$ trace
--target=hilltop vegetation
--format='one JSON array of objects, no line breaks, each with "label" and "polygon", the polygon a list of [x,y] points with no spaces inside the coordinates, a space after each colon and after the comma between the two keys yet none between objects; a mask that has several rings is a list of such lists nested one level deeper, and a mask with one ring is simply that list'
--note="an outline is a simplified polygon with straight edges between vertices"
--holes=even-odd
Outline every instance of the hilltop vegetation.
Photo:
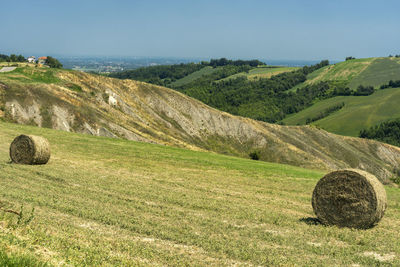
[{"label": "hilltop vegetation", "polygon": [[[400,230],[399,188],[386,186],[389,207],[383,219],[376,227],[367,231],[319,225],[311,208],[311,194],[316,183],[325,172],[225,156],[213,153],[199,152],[139,142],[77,134],[0,122],[0,199],[5,208],[17,210],[23,205],[26,213],[19,224],[17,215],[1,212],[0,253],[0,265],[8,262],[37,266],[44,264],[82,266],[116,265],[221,266],[245,265],[280,266],[319,266],[324,265],[335,266],[396,266],[400,264],[400,247],[397,234]],[[47,165],[35,166],[9,164],[8,149],[13,138],[22,133],[28,133],[46,137],[51,143],[52,157]],[[25,224],[33,207],[34,218]]]},{"label": "hilltop vegetation", "polygon": [[[237,117],[217,110],[171,89],[130,80],[121,80],[69,70],[25,66],[6,73],[0,73],[0,118],[9,121],[68,131],[161,144],[198,150],[205,150],[247,158],[256,151],[261,161],[276,162],[317,169],[335,169],[348,167],[361,168],[377,175],[386,184],[393,175],[394,169],[400,166],[400,150],[391,146],[375,142],[337,136],[312,127],[292,127],[273,125],[241,117]],[[273,82],[281,82],[278,74]],[[290,72],[294,79],[298,73]]]}]

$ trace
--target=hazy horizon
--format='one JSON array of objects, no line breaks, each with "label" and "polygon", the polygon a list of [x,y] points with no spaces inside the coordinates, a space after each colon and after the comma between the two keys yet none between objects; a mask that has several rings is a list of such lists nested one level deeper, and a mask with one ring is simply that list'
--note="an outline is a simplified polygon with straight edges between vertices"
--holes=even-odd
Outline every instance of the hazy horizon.
[{"label": "hazy horizon", "polygon": [[45,0],[31,1],[24,0],[2,3],[4,13],[2,17],[0,53],[55,55],[67,57],[100,57],[195,58],[204,59],[217,58],[279,60],[318,60],[327,59],[335,61],[342,60],[347,56],[362,57],[388,56],[390,54],[400,54],[398,27],[400,20],[396,13],[400,5],[398,1],[343,1],[327,2],[312,0],[299,2],[292,0],[278,1],[208,1],[197,2],[179,1],[91,1],[56,1]]}]

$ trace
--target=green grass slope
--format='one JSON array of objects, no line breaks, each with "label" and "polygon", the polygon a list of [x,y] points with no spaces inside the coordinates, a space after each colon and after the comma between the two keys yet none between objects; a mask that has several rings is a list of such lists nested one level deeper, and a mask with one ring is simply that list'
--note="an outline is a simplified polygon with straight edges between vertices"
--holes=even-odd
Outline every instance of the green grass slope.
[{"label": "green grass slope", "polygon": [[171,83],[170,86],[175,87],[184,85],[190,83],[204,75],[208,75],[218,70],[218,68],[214,68],[210,66],[207,66],[203,68],[186,76]]},{"label": "green grass slope", "polygon": [[354,78],[356,77],[372,64],[375,60],[375,58],[367,58],[363,59],[358,59],[341,62],[334,65],[331,65],[316,71],[310,74],[307,78],[307,83],[314,83],[322,81],[338,81],[348,83]]},{"label": "green grass slope", "polygon": [[[27,265],[38,266],[42,261],[52,265],[86,265],[153,266],[157,265],[208,266],[256,265],[269,266],[400,266],[400,244],[397,239],[400,228],[400,196],[398,188],[386,187],[389,205],[385,216],[378,226],[366,231],[316,225],[310,201],[313,188],[324,172],[276,164],[248,160],[203,152],[198,152],[158,145],[69,133],[46,129],[0,122],[0,199],[4,207],[18,209],[22,203],[27,211],[35,207],[33,220],[28,224],[29,212],[18,222],[14,215],[1,213],[0,250],[6,253],[1,254],[0,263],[29,261]],[[15,136],[22,133],[42,135],[51,142],[52,156],[47,166],[32,166],[9,164],[8,147]]]},{"label": "green grass slope", "polygon": [[360,85],[368,86],[372,86],[376,88],[382,86],[380,85],[386,84],[391,80],[400,80],[400,58],[379,58],[374,60],[370,66],[369,66],[349,83],[350,88],[355,88]]},{"label": "green grass slope", "polygon": [[288,117],[283,120],[284,123],[290,125],[305,124],[307,119],[315,116],[328,108],[339,104],[343,102],[345,105],[342,109],[322,119],[312,123],[330,132],[343,135],[358,136],[360,130],[376,125],[384,121],[400,117],[400,88],[392,88],[390,89],[380,90],[369,96],[341,96],[321,101],[306,109],[300,112]]}]

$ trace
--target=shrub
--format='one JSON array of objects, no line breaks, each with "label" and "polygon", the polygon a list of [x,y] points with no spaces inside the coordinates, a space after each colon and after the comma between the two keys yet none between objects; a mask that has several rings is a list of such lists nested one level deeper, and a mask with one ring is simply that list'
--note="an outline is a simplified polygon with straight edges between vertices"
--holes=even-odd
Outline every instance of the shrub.
[{"label": "shrub", "polygon": [[253,151],[249,153],[250,158],[253,160],[259,160],[260,158],[260,152],[258,151]]}]

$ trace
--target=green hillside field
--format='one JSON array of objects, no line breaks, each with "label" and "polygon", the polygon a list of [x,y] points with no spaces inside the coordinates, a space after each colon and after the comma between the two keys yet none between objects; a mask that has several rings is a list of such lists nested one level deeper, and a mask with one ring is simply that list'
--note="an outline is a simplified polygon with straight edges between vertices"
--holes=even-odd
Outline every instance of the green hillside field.
[{"label": "green hillside field", "polygon": [[368,96],[340,96],[320,101],[310,107],[284,119],[283,122],[288,125],[300,125],[305,124],[307,119],[315,116],[330,107],[337,105],[345,102],[345,106],[340,110],[320,120],[316,121],[312,124],[316,125],[330,132],[343,135],[358,136],[360,130],[365,129],[378,124],[384,121],[400,117],[400,88],[389,88],[391,89],[379,90]]},{"label": "green hillside field", "polygon": [[[87,265],[152,266],[156,265],[209,266],[255,265],[272,266],[400,266],[400,244],[397,239],[400,228],[400,199],[399,188],[386,186],[388,197],[388,210],[379,225],[369,230],[344,229],[319,225],[315,219],[310,202],[313,189],[323,172],[202,152],[197,152],[152,144],[70,133],[42,128],[0,122],[0,198],[3,209],[25,210],[22,216],[0,211],[0,265],[16,266],[65,265]],[[9,164],[8,147],[14,138],[21,133],[45,136],[51,143],[52,157],[47,165],[35,166]]]},{"label": "green hillside field", "polygon": [[391,80],[400,80],[400,58],[389,57],[381,58],[367,58],[355,59],[341,62],[321,68],[309,74],[306,81],[290,89],[289,91],[295,91],[299,88],[312,84],[317,84],[315,83],[326,81],[347,86],[354,90],[360,85],[369,86],[373,86],[377,89],[380,85],[388,83]]},{"label": "green hillside field", "polygon": [[220,68],[216,67],[218,68],[214,68],[210,66],[207,66],[203,68],[186,76],[171,83],[170,86],[175,87],[181,86],[192,82],[197,79],[203,76],[204,75],[208,75],[214,72]]},{"label": "green hillside field", "polygon": [[400,58],[378,58],[373,61],[371,65],[353,79],[351,80],[350,85],[349,83],[350,88],[355,88],[360,85],[369,86],[369,85],[373,86],[377,88],[391,80],[400,80]]},{"label": "green hillside field", "polygon": [[225,78],[220,80],[225,80],[234,79],[240,77],[246,77],[246,78],[251,80],[263,78],[270,78],[275,75],[281,74],[281,73],[293,71],[299,69],[299,67],[278,67],[264,66],[260,66],[250,70],[248,73],[244,72],[238,73]]}]

